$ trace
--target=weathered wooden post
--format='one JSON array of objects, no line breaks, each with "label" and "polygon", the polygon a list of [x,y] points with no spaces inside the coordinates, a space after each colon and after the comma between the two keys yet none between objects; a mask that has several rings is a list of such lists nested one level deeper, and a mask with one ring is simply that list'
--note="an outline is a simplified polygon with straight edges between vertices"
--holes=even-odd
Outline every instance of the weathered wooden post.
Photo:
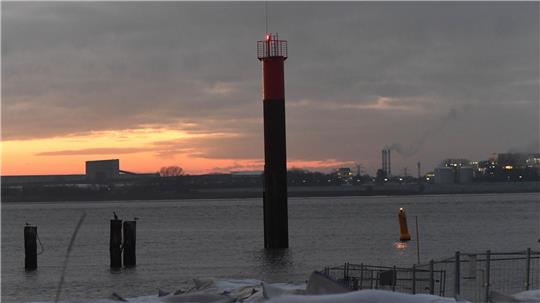
[{"label": "weathered wooden post", "polygon": [[123,247],[123,259],[124,267],[132,267],[136,265],[136,221],[125,221],[123,224],[123,234],[124,238]]},{"label": "weathered wooden post", "polygon": [[24,234],[25,256],[25,271],[32,271],[37,269],[37,226],[31,226],[27,225],[24,229]]},{"label": "weathered wooden post", "polygon": [[110,268],[117,269],[122,267],[122,220],[114,219],[110,221]]}]

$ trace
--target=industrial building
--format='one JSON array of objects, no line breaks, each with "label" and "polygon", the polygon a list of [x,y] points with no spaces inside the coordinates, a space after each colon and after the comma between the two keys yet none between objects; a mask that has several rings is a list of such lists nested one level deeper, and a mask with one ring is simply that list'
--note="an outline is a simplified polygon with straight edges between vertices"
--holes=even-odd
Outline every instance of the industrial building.
[{"label": "industrial building", "polygon": [[30,184],[96,184],[120,182],[127,181],[144,177],[159,177],[159,173],[146,173],[140,174],[127,171],[120,169],[120,163],[119,159],[111,159],[107,160],[94,160],[85,162],[85,174],[48,175],[29,175],[1,176],[2,186],[10,186]]},{"label": "industrial building", "polygon": [[86,161],[85,165],[86,169],[86,179],[93,181],[101,181],[112,180],[118,178],[120,174],[120,170],[119,159],[113,159],[111,160],[104,160]]},{"label": "industrial building", "polygon": [[436,184],[465,184],[472,183],[473,179],[473,167],[469,166],[454,166],[448,167],[444,166],[446,167],[441,167],[435,168],[434,175]]}]

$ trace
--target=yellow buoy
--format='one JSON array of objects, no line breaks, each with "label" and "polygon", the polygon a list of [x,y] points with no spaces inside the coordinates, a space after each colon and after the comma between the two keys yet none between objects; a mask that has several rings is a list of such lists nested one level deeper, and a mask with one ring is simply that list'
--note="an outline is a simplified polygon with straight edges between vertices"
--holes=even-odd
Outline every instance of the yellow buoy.
[{"label": "yellow buoy", "polygon": [[398,214],[399,219],[400,229],[400,241],[407,241],[411,240],[411,237],[408,230],[406,217],[405,210],[402,208],[400,208],[399,215]]}]

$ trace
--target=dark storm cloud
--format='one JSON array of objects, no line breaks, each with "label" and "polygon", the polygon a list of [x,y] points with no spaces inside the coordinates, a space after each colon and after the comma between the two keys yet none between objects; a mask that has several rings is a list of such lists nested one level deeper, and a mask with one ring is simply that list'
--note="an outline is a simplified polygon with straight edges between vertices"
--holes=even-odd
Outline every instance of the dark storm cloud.
[{"label": "dark storm cloud", "polygon": [[[475,158],[538,141],[539,83],[539,4],[505,2],[459,3],[393,3],[389,2],[297,3],[271,2],[270,7],[270,29],[289,41],[289,58],[286,62],[288,145],[290,158],[355,160],[378,159],[380,148],[393,143],[409,146],[422,142],[417,155],[433,163],[444,156],[465,156]],[[48,137],[88,131],[142,127],[146,125],[192,125],[188,131],[207,133],[224,132],[241,135],[225,139],[201,139],[193,143],[205,157],[253,158],[263,154],[252,148],[240,149],[235,146],[259,147],[261,133],[260,66],[255,57],[254,43],[264,31],[264,3],[161,2],[105,3],[2,3],[2,134],[4,139]],[[460,117],[443,123],[451,110],[460,110]]]}]

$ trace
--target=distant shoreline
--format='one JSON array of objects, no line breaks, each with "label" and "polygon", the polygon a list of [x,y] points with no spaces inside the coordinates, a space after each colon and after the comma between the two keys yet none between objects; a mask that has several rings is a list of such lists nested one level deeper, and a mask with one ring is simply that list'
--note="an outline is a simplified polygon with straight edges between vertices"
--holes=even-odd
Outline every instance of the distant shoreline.
[{"label": "distant shoreline", "polygon": [[[289,186],[288,197],[329,197],[352,196],[386,196],[419,195],[460,194],[516,193],[529,193],[540,192],[540,182],[504,182],[461,184],[397,184],[349,186]],[[246,198],[261,198],[263,190],[261,187],[240,187],[238,188],[218,188],[200,189],[178,192],[160,192],[118,193],[100,192],[87,194],[27,195],[7,195],[2,193],[2,203],[19,202],[64,202],[87,201],[102,201],[149,200],[196,199],[223,199]]]}]

